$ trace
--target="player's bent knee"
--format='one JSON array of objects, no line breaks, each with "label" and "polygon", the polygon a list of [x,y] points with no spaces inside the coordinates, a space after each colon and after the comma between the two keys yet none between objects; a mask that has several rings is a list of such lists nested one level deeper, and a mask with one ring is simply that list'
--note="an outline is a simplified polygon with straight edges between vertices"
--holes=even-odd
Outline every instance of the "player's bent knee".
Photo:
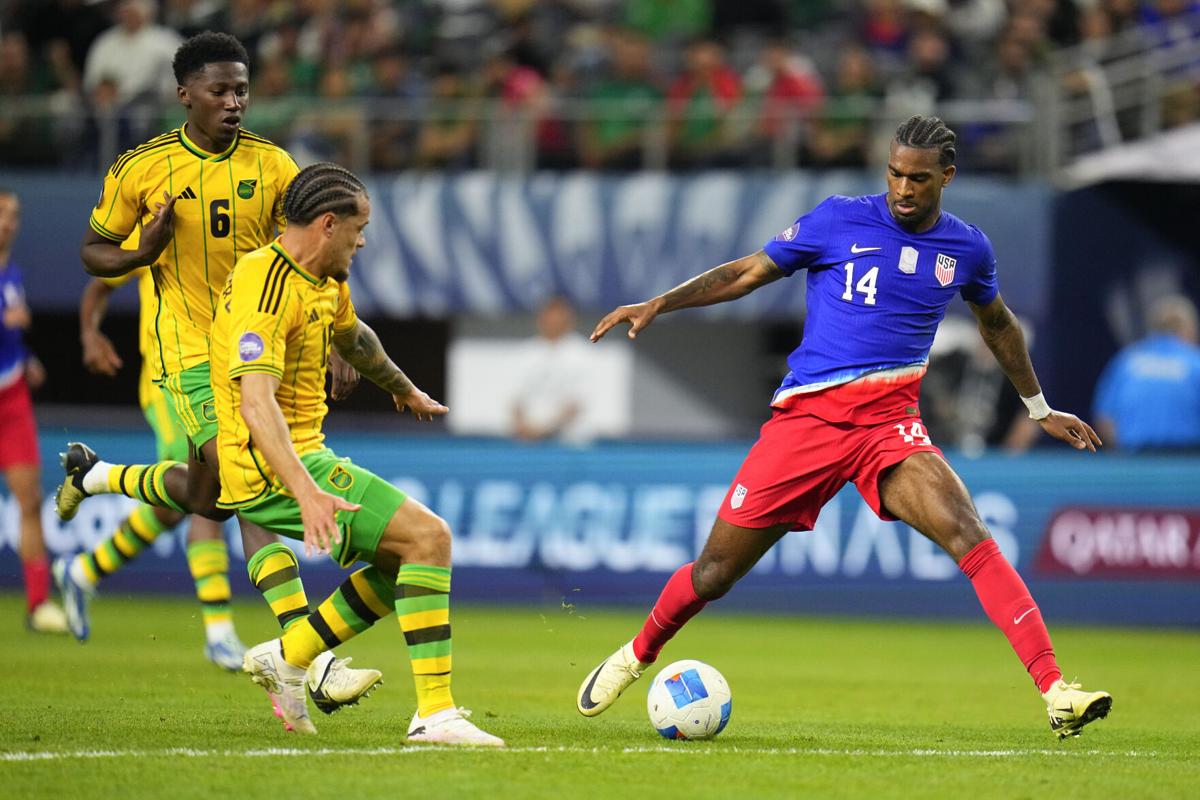
[{"label": "player's bent knee", "polygon": [[693,566],[692,573],[692,584],[697,596],[706,601],[716,600],[724,596],[732,587],[738,577],[729,564],[717,561],[697,560]]}]

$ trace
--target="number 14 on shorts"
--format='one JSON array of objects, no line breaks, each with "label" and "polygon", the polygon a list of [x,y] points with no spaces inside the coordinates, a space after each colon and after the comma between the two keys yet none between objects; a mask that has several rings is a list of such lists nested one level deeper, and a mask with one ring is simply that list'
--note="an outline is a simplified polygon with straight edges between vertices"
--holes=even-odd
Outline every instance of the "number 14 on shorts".
[{"label": "number 14 on shorts", "polygon": [[931,440],[920,422],[914,421],[908,429],[904,424],[900,423],[893,426],[903,438],[905,443],[912,444],[931,445]]}]

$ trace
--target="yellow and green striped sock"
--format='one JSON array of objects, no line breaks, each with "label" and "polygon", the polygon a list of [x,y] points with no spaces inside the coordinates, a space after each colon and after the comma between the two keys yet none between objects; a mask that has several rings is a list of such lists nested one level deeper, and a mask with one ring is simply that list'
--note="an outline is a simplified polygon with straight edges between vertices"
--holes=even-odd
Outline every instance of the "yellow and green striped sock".
[{"label": "yellow and green striped sock", "polygon": [[233,620],[230,606],[231,592],[229,578],[229,559],[226,544],[223,539],[190,542],[187,547],[187,558],[189,567],[195,583],[197,596],[201,604],[203,620],[207,628],[228,624]]},{"label": "yellow and green striped sock", "polygon": [[450,567],[413,564],[403,564],[399,570],[395,590],[395,610],[407,643],[415,684],[419,715],[425,717],[454,705],[450,690],[451,676],[451,628],[449,622]]},{"label": "yellow and green striped sock", "polygon": [[150,505],[169,508],[186,513],[185,509],[169,496],[165,486],[165,477],[167,472],[174,467],[187,467],[180,461],[163,461],[154,464],[146,465],[112,465],[108,473],[108,488],[111,493],[122,494]]},{"label": "yellow and green striped sock", "polygon": [[299,575],[297,558],[289,548],[280,542],[274,542],[260,549],[249,561],[247,565],[250,580],[263,595],[284,631],[305,618],[310,611],[303,584]]},{"label": "yellow and green striped sock", "polygon": [[320,652],[332,649],[371,627],[375,622],[395,611],[392,602],[393,587],[391,581],[372,565],[353,573],[324,601],[307,617],[289,628],[282,637],[282,648],[285,659],[295,666],[308,667]]},{"label": "yellow and green striped sock", "polygon": [[116,531],[89,552],[79,554],[76,559],[85,577],[94,586],[104,577],[117,571],[144,550],[167,527],[155,516],[151,506],[141,505],[120,523]]}]

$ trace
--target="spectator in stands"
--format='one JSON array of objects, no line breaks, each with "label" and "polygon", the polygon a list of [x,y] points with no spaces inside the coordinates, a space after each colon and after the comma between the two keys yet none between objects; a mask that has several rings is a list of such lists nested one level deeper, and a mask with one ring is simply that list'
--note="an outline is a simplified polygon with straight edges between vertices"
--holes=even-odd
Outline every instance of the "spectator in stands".
[{"label": "spectator in stands", "polygon": [[91,94],[101,82],[109,81],[115,86],[117,103],[147,102],[154,103],[174,97],[176,83],[171,67],[173,56],[182,40],[178,33],[154,23],[156,6],[151,0],[120,0],[116,8],[118,24],[104,32],[96,39],[88,53],[84,71],[84,88]]},{"label": "spectator in stands", "polygon": [[888,65],[901,63],[908,44],[909,33],[907,16],[901,0],[866,0],[858,26],[856,39],[869,50],[873,57]]},{"label": "spectator in stands", "polygon": [[611,65],[607,73],[589,92],[587,98],[591,103],[588,117],[579,127],[579,148],[582,165],[594,169],[635,169],[642,165],[642,153],[647,129],[661,108],[663,93],[655,81],[652,70],[650,42],[640,32],[630,29],[616,29],[609,34]]},{"label": "spectator in stands", "polygon": [[573,444],[585,444],[596,436],[590,425],[586,407],[589,399],[588,386],[593,360],[592,347],[585,337],[575,330],[575,311],[568,300],[558,295],[545,300],[537,315],[538,335],[524,343],[519,357],[522,365],[517,374],[518,391],[511,412],[512,436],[525,441],[538,441],[554,439]]},{"label": "spectator in stands", "polygon": [[813,65],[795,53],[783,37],[773,37],[761,46],[759,61],[747,72],[744,82],[748,96],[757,101],[759,111],[751,153],[768,163],[773,149],[782,137],[794,150],[815,111],[819,110],[823,97],[823,88]]},{"label": "spectator in stands", "polygon": [[300,45],[301,29],[304,21],[298,16],[289,16],[281,20],[277,28],[263,37],[260,43],[258,58],[266,62],[279,61],[286,65],[289,76],[289,83],[294,91],[301,94],[312,94],[316,92],[320,79],[320,63],[302,53]]},{"label": "spectator in stands", "polygon": [[882,95],[873,60],[868,51],[860,47],[850,46],[843,49],[840,55],[834,84],[819,116],[813,122],[805,148],[805,163],[820,167],[859,167],[866,164],[872,117]]},{"label": "spectator in stands", "polygon": [[372,169],[386,171],[403,169],[411,164],[415,156],[419,115],[413,113],[428,96],[428,88],[422,77],[413,69],[401,46],[392,46],[376,53],[372,61],[371,84],[363,94],[371,100],[370,133],[370,161]]},{"label": "spectator in stands", "polygon": [[1128,451],[1199,449],[1200,445],[1200,326],[1195,305],[1182,295],[1172,295],[1158,302],[1151,312],[1150,336],[1122,349],[1106,366],[1098,383],[1094,403],[1097,429],[1109,449],[1115,447]]},{"label": "spectator in stands", "polygon": [[886,98],[887,106],[901,114],[914,113],[933,113],[938,104],[951,98],[956,94],[955,73],[952,67],[950,43],[941,31],[933,27],[922,27],[911,34],[907,51],[908,62],[904,70],[889,85]]},{"label": "spectator in stands", "polygon": [[478,164],[478,134],[480,126],[481,99],[460,70],[452,64],[443,62],[437,66],[431,84],[430,101],[419,130],[416,151],[416,167],[455,170],[470,168]]},{"label": "spectator in stands", "polygon": [[253,87],[251,92],[254,108],[252,131],[286,148],[295,121],[303,114],[309,103],[293,89],[291,64],[281,57],[260,59],[252,74]]},{"label": "spectator in stands", "polygon": [[0,98],[4,98],[4,111],[0,116],[0,161],[22,165],[44,164],[53,163],[57,155],[51,120],[42,106],[19,103],[24,97],[45,89],[47,76],[39,76],[35,70],[24,34],[19,31],[5,31],[0,37]]},{"label": "spectator in stands", "polygon": [[[88,51],[97,37],[110,26],[110,21],[98,4],[81,0],[26,0],[15,12],[13,29],[23,31],[33,53],[51,63],[59,77],[59,86],[76,91],[81,84]],[[72,77],[61,77],[68,71]]]},{"label": "spectator in stands", "polygon": [[685,55],[686,70],[673,81],[668,92],[668,134],[671,164],[685,168],[703,168],[729,166],[736,163],[741,144],[739,122],[736,117],[742,97],[741,78],[726,64],[722,46],[712,39],[698,39],[688,45]]},{"label": "spectator in stands", "polygon": [[627,26],[639,31],[651,40],[659,43],[686,41],[706,34],[710,31],[712,20],[712,0],[625,0],[624,19]]}]

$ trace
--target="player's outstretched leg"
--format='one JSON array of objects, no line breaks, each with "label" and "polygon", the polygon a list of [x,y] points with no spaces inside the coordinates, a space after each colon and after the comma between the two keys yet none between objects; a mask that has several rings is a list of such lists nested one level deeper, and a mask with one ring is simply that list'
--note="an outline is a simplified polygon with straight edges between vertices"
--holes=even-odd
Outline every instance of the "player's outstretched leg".
[{"label": "player's outstretched leg", "polygon": [[1045,700],[1051,728],[1061,738],[1078,735],[1084,726],[1108,715],[1113,700],[1107,692],[1083,692],[1077,684],[1066,684],[1056,660],[1051,640],[1040,610],[1022,579],[989,535],[960,479],[942,458],[930,453],[919,453],[903,461],[878,481],[880,499],[887,510],[941,546],[955,561],[971,583],[986,614],[1003,633]]},{"label": "player's outstretched leg", "polygon": [[787,525],[756,529],[739,527],[718,518],[697,562],[682,565],[668,580],[638,635],[597,666],[584,680],[577,694],[577,711],[586,716],[597,716],[608,708],[654,662],[667,642],[710,601],[722,597],[788,529]]},{"label": "player's outstretched leg", "polygon": [[79,641],[86,641],[90,634],[90,603],[101,580],[119,570],[136,557],[163,532],[176,525],[182,516],[178,512],[141,505],[123,519],[114,532],[91,550],[71,557],[57,559],[53,568],[55,580],[62,598],[71,632]]},{"label": "player's outstretched leg", "polygon": [[[83,443],[71,442],[66,452],[60,454],[60,459],[65,475],[55,494],[56,511],[60,519],[67,521],[75,516],[82,501],[92,495],[106,493],[122,494],[152,506],[169,508],[179,512],[187,511],[178,496],[186,495],[187,466],[177,461],[163,461],[148,465],[115,465],[102,461],[94,451]],[[175,480],[177,488],[174,492],[168,489],[168,473],[176,472]]]},{"label": "player's outstretched leg", "polygon": [[393,610],[390,605],[393,583],[375,567],[368,566],[353,573],[312,613],[289,627],[281,638],[281,651],[289,663],[306,669],[309,694],[317,708],[328,714],[357,703],[382,682],[382,674],[376,669],[356,669],[349,667],[351,658],[335,659],[329,651],[371,627],[380,619],[391,614]]}]

